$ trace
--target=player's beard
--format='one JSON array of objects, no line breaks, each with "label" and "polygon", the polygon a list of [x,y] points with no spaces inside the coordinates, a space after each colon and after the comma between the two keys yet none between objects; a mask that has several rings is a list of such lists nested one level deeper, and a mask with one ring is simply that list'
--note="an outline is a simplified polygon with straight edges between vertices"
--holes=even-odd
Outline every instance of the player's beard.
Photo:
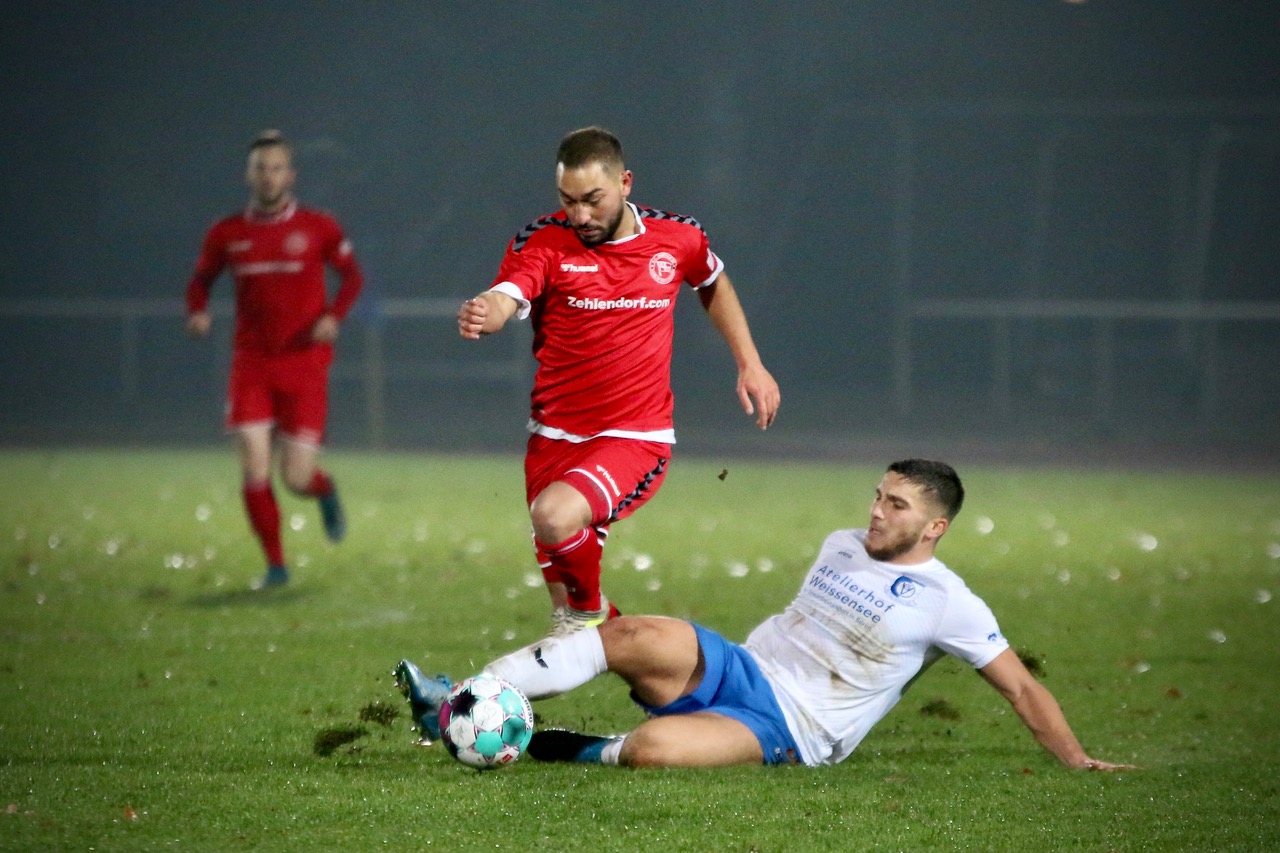
[{"label": "player's beard", "polygon": [[868,555],[879,562],[890,562],[894,559],[906,553],[919,544],[924,527],[922,524],[919,529],[901,531],[898,535],[886,539],[876,546],[865,545]]},{"label": "player's beard", "polygon": [[290,196],[290,192],[289,188],[285,187],[269,195],[259,193],[255,194],[254,206],[260,210],[270,212],[278,210],[287,204]]},{"label": "player's beard", "polygon": [[582,244],[588,248],[594,248],[612,239],[620,227],[625,210],[624,206],[620,206],[618,211],[611,221],[605,224],[595,236],[589,239],[584,235],[582,230],[575,228],[575,232]]}]

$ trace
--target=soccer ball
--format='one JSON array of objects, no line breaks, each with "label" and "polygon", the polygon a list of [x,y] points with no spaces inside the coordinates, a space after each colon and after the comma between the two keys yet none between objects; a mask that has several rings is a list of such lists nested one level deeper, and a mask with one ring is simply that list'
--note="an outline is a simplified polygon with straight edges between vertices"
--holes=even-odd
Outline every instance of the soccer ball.
[{"label": "soccer ball", "polygon": [[499,767],[514,762],[528,745],[534,731],[534,717],[529,699],[515,686],[495,676],[482,674],[463,680],[453,687],[441,708],[439,720],[443,741],[450,755],[466,765],[480,769]]}]

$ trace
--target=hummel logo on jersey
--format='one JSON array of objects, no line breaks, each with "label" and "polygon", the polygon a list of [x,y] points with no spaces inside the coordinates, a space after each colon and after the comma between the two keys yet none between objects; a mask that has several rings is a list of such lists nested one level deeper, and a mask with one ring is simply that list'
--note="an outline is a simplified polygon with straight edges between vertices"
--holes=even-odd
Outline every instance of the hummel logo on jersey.
[{"label": "hummel logo on jersey", "polygon": [[227,250],[230,252],[238,252],[247,251],[252,248],[252,241],[248,240],[237,240],[227,242]]},{"label": "hummel logo on jersey", "polygon": [[579,273],[594,273],[599,271],[599,264],[584,265],[562,262],[560,266],[562,272]]}]

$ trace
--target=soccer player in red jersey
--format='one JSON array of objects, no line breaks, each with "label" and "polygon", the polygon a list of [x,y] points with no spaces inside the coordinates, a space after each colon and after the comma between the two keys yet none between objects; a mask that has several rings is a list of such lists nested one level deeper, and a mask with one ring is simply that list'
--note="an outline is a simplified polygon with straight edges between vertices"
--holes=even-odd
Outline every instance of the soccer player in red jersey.
[{"label": "soccer player in red jersey", "polygon": [[[265,552],[268,570],[259,587],[280,586],[289,580],[281,542],[280,513],[270,480],[274,437],[280,437],[280,476],[289,491],[318,500],[327,537],[338,542],[345,534],[346,521],[332,477],[316,464],[327,417],[328,374],[340,325],[360,292],[363,278],[349,243],[335,219],[326,213],[298,206],[292,190],[296,179],[290,143],[277,131],[266,131],[250,144],[246,177],[251,196],[247,210],[218,221],[207,234],[186,293],[188,333],[201,338],[209,333],[212,320],[207,308],[211,285],[224,268],[230,267],[236,286],[236,318],[225,427],[237,435],[243,476],[243,498],[249,521]],[[335,298],[329,302],[325,278],[326,263],[337,271],[342,279]]]},{"label": "soccer player in red jersey", "polygon": [[728,344],[738,367],[737,392],[744,410],[762,430],[773,422],[781,400],[778,386],[761,361],[736,292],[699,223],[692,218],[638,206],[628,201],[633,181],[617,137],[602,128],[590,127],[568,133],[558,148],[556,178],[561,210],[530,223],[510,241],[492,287],[461,306],[457,317],[461,337],[472,340],[499,331],[511,317],[532,319],[538,368],[531,396],[530,436],[525,461],[526,492],[538,560],[552,600],[554,635],[563,635],[600,623],[617,613],[600,590],[601,554],[609,525],[633,512],[655,494],[664,480],[674,438],[670,376],[675,300],[683,283],[695,287],[712,322]]}]

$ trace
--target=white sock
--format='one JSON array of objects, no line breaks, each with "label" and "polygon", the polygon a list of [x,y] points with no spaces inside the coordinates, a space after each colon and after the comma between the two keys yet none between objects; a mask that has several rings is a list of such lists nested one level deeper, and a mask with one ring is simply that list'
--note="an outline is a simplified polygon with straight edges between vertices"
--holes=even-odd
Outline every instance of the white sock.
[{"label": "white sock", "polygon": [[491,662],[483,670],[508,681],[518,687],[531,700],[549,698],[585,684],[606,671],[607,667],[603,646],[598,630],[594,627],[578,631],[566,637],[545,638]]},{"label": "white sock", "polygon": [[607,744],[603,748],[600,756],[602,764],[611,765],[617,765],[619,761],[620,752],[625,740],[625,736],[614,738]]}]

